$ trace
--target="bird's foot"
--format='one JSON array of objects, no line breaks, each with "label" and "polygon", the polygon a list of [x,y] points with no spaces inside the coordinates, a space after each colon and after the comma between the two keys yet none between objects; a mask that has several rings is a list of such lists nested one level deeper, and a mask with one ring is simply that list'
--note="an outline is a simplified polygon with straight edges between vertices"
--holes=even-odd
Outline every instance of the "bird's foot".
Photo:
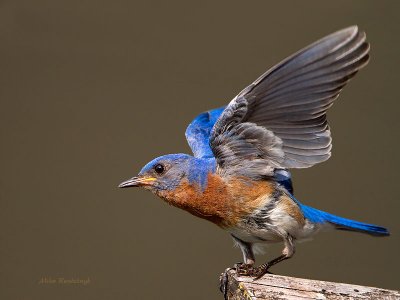
[{"label": "bird's foot", "polygon": [[272,274],[272,273],[268,271],[268,270],[270,266],[269,264],[263,264],[258,267],[254,275],[255,277],[253,281],[257,280],[264,276],[266,274]]},{"label": "bird's foot", "polygon": [[234,266],[234,267],[236,271],[239,276],[255,276],[253,275],[254,273],[256,268],[251,264],[240,263],[236,263]]},{"label": "bird's foot", "polygon": [[268,273],[271,273],[267,270],[269,269],[269,265],[267,264],[263,264],[258,267],[254,267],[253,265],[241,263],[236,263],[235,266],[236,271],[239,276],[248,276],[255,277],[254,281],[255,280],[256,280]]}]

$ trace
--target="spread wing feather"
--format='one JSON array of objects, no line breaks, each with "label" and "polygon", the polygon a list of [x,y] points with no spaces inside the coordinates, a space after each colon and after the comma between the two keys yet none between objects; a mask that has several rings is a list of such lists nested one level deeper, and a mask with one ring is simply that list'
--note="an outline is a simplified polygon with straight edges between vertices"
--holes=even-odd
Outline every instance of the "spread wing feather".
[{"label": "spread wing feather", "polygon": [[[218,172],[222,175],[227,176],[232,175],[248,177],[256,179],[260,179],[266,176],[273,176],[275,168],[279,168],[284,155],[282,148],[282,140],[272,132],[265,128],[249,122],[240,122],[243,118],[247,111],[247,101],[244,99],[239,99],[227,107],[213,128],[210,140],[210,144],[218,164]],[[222,117],[225,122],[217,124]]]},{"label": "spread wing feather", "polygon": [[359,32],[357,27],[353,26],[334,33],[301,50],[269,70],[235,97],[221,114],[213,127],[209,140],[213,154],[217,160],[220,172],[225,172],[238,174],[246,172],[246,176],[268,176],[274,168],[305,168],[327,160],[331,154],[331,135],[325,114],[348,81],[363,67],[368,63],[369,45],[366,41],[365,33]]}]

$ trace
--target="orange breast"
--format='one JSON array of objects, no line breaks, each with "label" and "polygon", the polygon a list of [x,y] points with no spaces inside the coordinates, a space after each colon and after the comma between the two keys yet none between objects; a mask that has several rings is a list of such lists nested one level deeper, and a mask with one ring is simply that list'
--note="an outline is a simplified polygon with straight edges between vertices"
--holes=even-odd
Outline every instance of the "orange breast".
[{"label": "orange breast", "polygon": [[224,228],[230,227],[236,225],[241,219],[250,214],[255,210],[267,204],[269,197],[272,193],[274,189],[274,185],[272,182],[264,181],[251,182],[242,178],[232,178],[228,182],[216,174],[208,174],[208,181],[206,189],[203,192],[198,186],[190,184],[186,181],[182,183],[173,191],[162,191],[157,194],[170,204],[185,210],[194,215],[208,220]]}]

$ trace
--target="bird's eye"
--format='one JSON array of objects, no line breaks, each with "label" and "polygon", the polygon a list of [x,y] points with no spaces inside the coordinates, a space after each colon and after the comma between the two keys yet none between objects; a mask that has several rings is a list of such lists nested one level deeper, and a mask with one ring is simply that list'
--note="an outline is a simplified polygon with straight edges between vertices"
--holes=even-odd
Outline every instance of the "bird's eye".
[{"label": "bird's eye", "polygon": [[161,174],[165,171],[165,169],[163,165],[162,164],[158,164],[154,166],[154,169],[156,173]]}]

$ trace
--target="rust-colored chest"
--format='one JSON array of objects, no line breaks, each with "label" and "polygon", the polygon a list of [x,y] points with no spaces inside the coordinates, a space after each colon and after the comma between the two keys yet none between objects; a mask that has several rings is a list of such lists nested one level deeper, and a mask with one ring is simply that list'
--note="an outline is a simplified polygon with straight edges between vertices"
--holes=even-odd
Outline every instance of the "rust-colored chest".
[{"label": "rust-colored chest", "polygon": [[189,184],[187,181],[183,182],[173,191],[163,191],[156,193],[168,203],[179,208],[183,209],[196,216],[210,221],[223,228],[235,226],[238,222],[258,208],[264,205],[268,200],[274,189],[273,183],[267,181],[251,182],[247,180],[238,178],[232,178],[228,181],[215,174],[208,174],[208,180],[206,188],[202,190],[198,186]]}]

